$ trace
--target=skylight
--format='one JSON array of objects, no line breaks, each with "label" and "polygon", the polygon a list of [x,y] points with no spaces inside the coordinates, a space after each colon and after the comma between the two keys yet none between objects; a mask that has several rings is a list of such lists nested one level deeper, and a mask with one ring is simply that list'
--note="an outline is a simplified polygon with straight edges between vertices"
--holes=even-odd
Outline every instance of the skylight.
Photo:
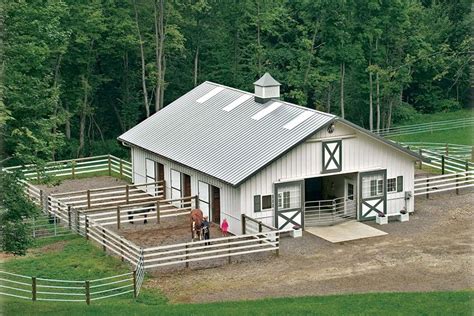
[{"label": "skylight", "polygon": [[306,111],[300,114],[296,117],[283,126],[283,128],[290,130],[297,126],[315,114],[314,112],[310,111]]},{"label": "skylight", "polygon": [[211,98],[223,90],[225,89],[222,87],[217,87],[215,88],[203,96],[196,100],[196,102],[201,103],[203,103]]},{"label": "skylight", "polygon": [[275,102],[273,103],[257,113],[253,116],[252,115],[252,119],[257,120],[259,120],[264,117],[278,108],[283,104],[279,102]]},{"label": "skylight", "polygon": [[244,94],[223,108],[223,110],[229,112],[247,100],[253,96],[249,94]]}]

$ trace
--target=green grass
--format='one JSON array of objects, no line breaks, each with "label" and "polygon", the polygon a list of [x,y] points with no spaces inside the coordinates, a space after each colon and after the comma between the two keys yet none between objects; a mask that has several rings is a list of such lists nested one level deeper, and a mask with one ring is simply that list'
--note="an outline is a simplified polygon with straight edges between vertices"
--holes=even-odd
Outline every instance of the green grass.
[{"label": "green grass", "polygon": [[[407,142],[427,142],[446,143],[470,145],[474,145],[474,126],[469,127],[462,127],[448,130],[431,132],[413,134],[400,136],[388,137],[396,141]],[[406,125],[417,124],[429,122],[441,121],[465,118],[472,117],[474,114],[473,110],[464,109],[459,111],[454,112],[419,115],[412,119],[399,124],[400,126]]]},{"label": "green grass", "polygon": [[[125,297],[93,302],[89,307],[84,303],[40,302],[33,302],[17,299],[0,297],[0,314],[7,315],[161,315],[306,315],[312,314],[327,315],[472,315],[473,291],[408,293],[375,293],[313,297],[280,298],[250,301],[198,304],[170,304],[160,290],[142,289],[140,296],[136,299]],[[44,277],[79,280],[96,278],[126,272],[129,268],[117,259],[104,254],[99,248],[86,241],[82,237],[72,236],[58,239],[44,239],[37,242],[31,254],[22,258],[10,259],[4,263],[2,269],[17,273]]]}]

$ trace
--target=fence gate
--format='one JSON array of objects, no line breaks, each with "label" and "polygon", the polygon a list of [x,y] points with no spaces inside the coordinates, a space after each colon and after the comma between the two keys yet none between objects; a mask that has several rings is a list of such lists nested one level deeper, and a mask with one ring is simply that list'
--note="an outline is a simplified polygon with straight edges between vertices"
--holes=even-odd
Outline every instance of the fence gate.
[{"label": "fence gate", "polygon": [[291,228],[296,225],[302,227],[304,223],[303,208],[302,204],[303,204],[304,181],[296,181],[298,182],[280,183],[275,184],[275,196],[276,200],[275,205],[275,226],[279,229]]},{"label": "fence gate", "polygon": [[359,216],[358,217],[359,220],[367,220],[375,218],[377,212],[387,213],[386,206],[386,170],[376,170],[378,171],[362,172],[360,174],[360,182],[359,186],[360,198]]}]

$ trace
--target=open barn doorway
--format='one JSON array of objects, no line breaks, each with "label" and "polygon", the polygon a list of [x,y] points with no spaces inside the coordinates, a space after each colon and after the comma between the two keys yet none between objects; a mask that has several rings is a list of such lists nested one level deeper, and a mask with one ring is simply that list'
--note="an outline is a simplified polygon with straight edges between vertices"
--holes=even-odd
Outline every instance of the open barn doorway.
[{"label": "open barn doorway", "polygon": [[312,178],[305,179],[305,188],[304,217],[305,227],[333,225],[349,219],[356,219],[357,215],[357,173],[349,173],[345,174],[338,174]]},{"label": "open barn doorway", "polygon": [[220,191],[219,187],[211,186],[211,195],[212,201],[211,206],[212,208],[211,221],[219,225],[220,225],[221,202],[220,199]]}]

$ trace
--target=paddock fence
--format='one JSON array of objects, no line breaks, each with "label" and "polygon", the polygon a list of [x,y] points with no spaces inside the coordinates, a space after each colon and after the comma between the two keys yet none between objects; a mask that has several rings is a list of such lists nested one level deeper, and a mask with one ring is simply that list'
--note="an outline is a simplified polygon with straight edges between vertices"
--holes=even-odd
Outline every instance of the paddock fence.
[{"label": "paddock fence", "polygon": [[225,259],[230,263],[232,257],[273,251],[277,255],[279,255],[279,240],[281,231],[274,231],[226,237],[169,245],[145,248],[143,249],[144,265],[145,269],[151,269],[165,266],[176,265],[181,265],[187,267],[193,262],[200,262],[208,260]]},{"label": "paddock fence", "polygon": [[419,154],[424,157],[429,159],[429,162],[420,162],[420,169],[424,165],[441,171],[442,174],[450,173],[454,173],[465,172],[470,170],[474,170],[474,163],[468,160],[464,160],[450,156],[448,156],[430,150],[424,149],[419,149]]},{"label": "paddock fence", "polygon": [[408,135],[419,133],[433,132],[474,126],[474,117],[468,117],[470,118],[465,118],[433,122],[416,124],[410,125],[399,126],[377,130],[379,131],[373,131],[380,136],[386,137],[390,137]]},{"label": "paddock fence", "polygon": [[254,234],[272,232],[278,231],[279,230],[275,227],[271,226],[264,223],[259,219],[254,218],[249,216],[245,214],[242,214],[241,217],[242,229],[242,233],[245,234],[249,234],[247,233]]},{"label": "paddock fence", "polygon": [[414,190],[414,196],[424,195],[429,199],[430,194],[443,192],[448,191],[456,190],[456,193],[459,194],[459,190],[466,188],[474,187],[474,171],[465,171],[467,172],[452,173],[444,175],[438,176],[434,176],[420,177],[415,179]]},{"label": "paddock fence", "polygon": [[90,304],[91,302],[118,296],[129,295],[135,298],[138,294],[140,283],[139,284],[136,271],[90,280],[73,280],[55,279],[35,277],[18,274],[0,270],[0,295],[5,296],[34,301],[73,302],[83,302]]},{"label": "paddock fence", "polygon": [[474,161],[474,146],[457,144],[445,143],[421,142],[398,142],[398,144],[411,150],[416,151],[422,150],[426,150],[437,153],[443,155],[464,160]]},{"label": "paddock fence", "polygon": [[3,168],[3,170],[7,172],[20,171],[27,180],[39,182],[48,177],[64,178],[62,177],[73,178],[79,177],[90,174],[105,174],[109,175],[116,174],[127,179],[132,180],[132,166],[130,162],[111,155],[100,155],[102,156],[97,156],[49,162],[42,165],[30,164]]}]

